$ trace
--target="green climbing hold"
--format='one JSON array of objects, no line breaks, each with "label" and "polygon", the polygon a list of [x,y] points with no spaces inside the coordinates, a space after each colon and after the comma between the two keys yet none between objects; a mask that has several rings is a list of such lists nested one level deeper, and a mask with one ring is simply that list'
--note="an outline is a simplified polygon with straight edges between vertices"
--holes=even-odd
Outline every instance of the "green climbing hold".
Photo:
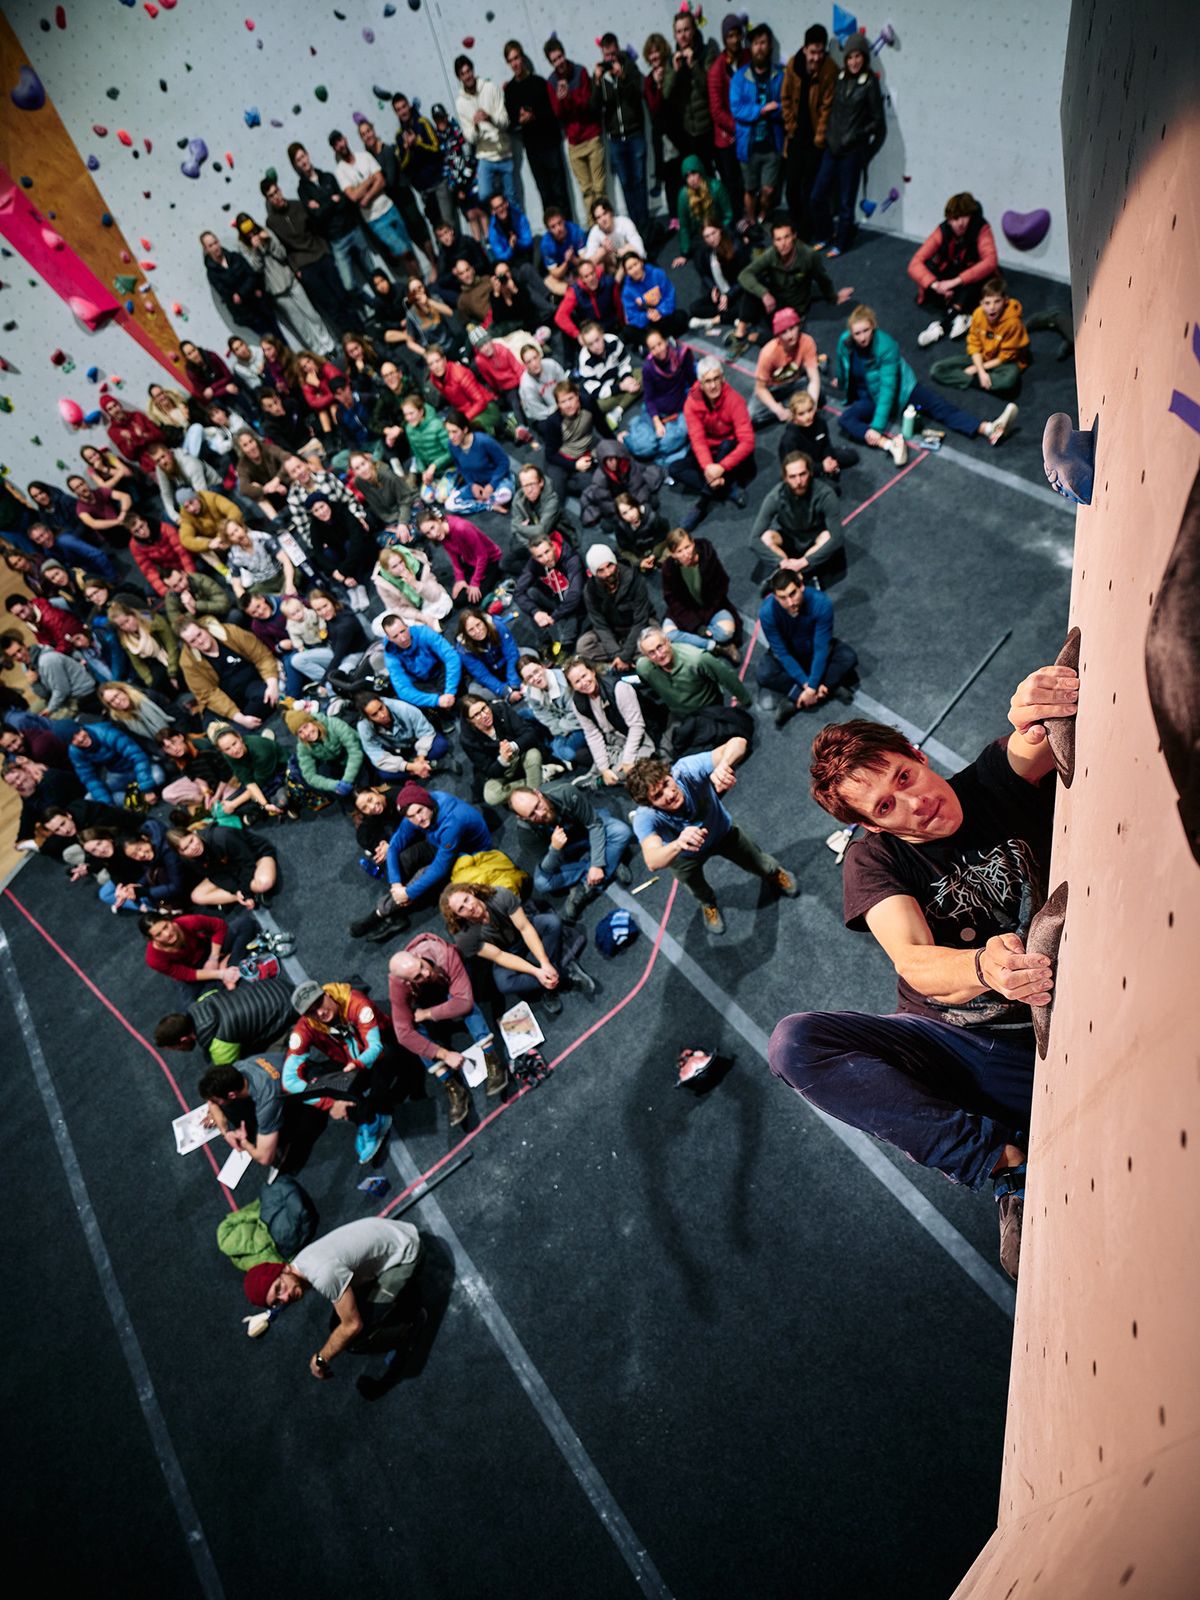
[{"label": "green climbing hold", "polygon": [[117,275],[114,279],[114,287],[117,293],[123,295],[129,294],[137,287],[138,279],[136,275]]},{"label": "green climbing hold", "polygon": [[56,469],[60,471],[65,471],[69,470],[68,464],[60,459],[56,461]]},{"label": "green climbing hold", "polygon": [[9,396],[0,395],[0,412],[7,413],[11,413],[14,409],[12,400]]},{"label": "green climbing hold", "polygon": [[314,90],[315,97],[322,103],[326,102],[328,98],[328,91],[326,86],[322,85],[317,85]]}]

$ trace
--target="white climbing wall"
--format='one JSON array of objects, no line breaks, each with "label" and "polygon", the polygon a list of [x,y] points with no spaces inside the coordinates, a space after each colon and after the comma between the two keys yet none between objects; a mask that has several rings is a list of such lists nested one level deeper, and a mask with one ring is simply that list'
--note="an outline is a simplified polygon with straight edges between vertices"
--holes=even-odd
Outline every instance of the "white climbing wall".
[{"label": "white climbing wall", "polygon": [[[1200,424],[1200,362],[1192,352],[1200,299],[1200,103],[1196,13],[1184,0],[1154,0],[1134,11],[1111,0],[1076,0],[1062,110],[1075,307],[1080,421],[1099,421],[1095,496],[1078,515],[1071,621],[1082,631],[1082,692],[1073,787],[1059,797],[1052,881],[1070,890],[1048,1055],[1039,1068],[998,1529],[957,1592],[960,1600],[996,1600],[1035,1593],[1061,1600],[1098,1600],[1127,1593],[1159,1600],[1190,1600],[1200,1585],[1200,1386],[1196,1322],[1200,1299],[1200,1051],[1195,994],[1200,933],[1200,869],[1188,846],[1151,711],[1144,660],[1146,629],[1200,464],[1200,431],[1170,410],[1175,392],[1191,398]],[[1194,683],[1200,662],[1185,653],[1174,671]]]}]

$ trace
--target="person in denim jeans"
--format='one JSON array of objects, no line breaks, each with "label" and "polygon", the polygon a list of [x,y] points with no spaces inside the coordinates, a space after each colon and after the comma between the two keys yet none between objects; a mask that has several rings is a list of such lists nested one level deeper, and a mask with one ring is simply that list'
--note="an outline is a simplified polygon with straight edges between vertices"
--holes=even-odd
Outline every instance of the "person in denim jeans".
[{"label": "person in denim jeans", "polygon": [[360,227],[358,210],[344,195],[333,174],[316,169],[308,152],[302,144],[295,142],[288,147],[288,158],[299,177],[298,198],[310,212],[313,229],[328,240],[338,275],[347,294],[370,293],[368,285],[371,273],[379,263],[373,258]]},{"label": "person in denim jeans", "polygon": [[1022,679],[1009,704],[1011,731],[947,781],[898,730],[864,720],[826,726],[813,742],[812,796],[837,821],[866,831],[845,853],[844,918],[850,929],[870,932],[894,966],[899,978],[899,1015],[879,1017],[847,1012],[805,1012],[785,1017],[773,1032],[768,1053],[770,1071],[820,1110],[900,1149],[910,1158],[973,1190],[992,1180],[1000,1205],[1002,1266],[1017,1276],[1027,1134],[1034,1090],[1034,1037],[1029,1008],[1049,1004],[1055,979],[1050,957],[1026,951],[1029,922],[1045,897],[1056,786],[1045,721],[1076,714],[1080,679],[1071,668],[1049,665]]},{"label": "person in denim jeans", "polygon": [[624,52],[615,33],[606,32],[600,40],[602,59],[593,69],[592,109],[599,113],[604,132],[607,136],[611,168],[619,179],[627,213],[640,232],[646,228],[649,218],[646,172],[646,145],[641,72]]},{"label": "person in denim jeans", "polygon": [[508,1074],[492,1043],[493,1034],[478,1003],[467,967],[452,943],[432,932],[423,932],[389,959],[388,989],[393,1025],[398,1043],[422,1061],[428,1073],[442,1084],[450,1100],[450,1127],[459,1126],[470,1113],[470,1098],[462,1076],[464,1056],[450,1044],[456,1024],[462,1023],[473,1044],[485,1043],[488,1097],[502,1093]]},{"label": "person in denim jeans", "polygon": [[581,790],[567,783],[541,788],[517,787],[509,796],[509,808],[536,836],[545,850],[534,871],[534,892],[542,896],[569,891],[562,913],[565,921],[577,921],[585,906],[600,893],[605,883],[614,880],[624,884],[631,881],[631,873],[623,860],[633,836],[629,824],[599,806]]},{"label": "person in denim jeans", "polygon": [[396,206],[387,194],[383,171],[373,156],[367,151],[352,153],[345,135],[338,130],[330,132],[329,141],[337,162],[336,171],[337,181],[345,196],[357,209],[363,221],[388,254],[397,260],[413,256],[413,245]]}]

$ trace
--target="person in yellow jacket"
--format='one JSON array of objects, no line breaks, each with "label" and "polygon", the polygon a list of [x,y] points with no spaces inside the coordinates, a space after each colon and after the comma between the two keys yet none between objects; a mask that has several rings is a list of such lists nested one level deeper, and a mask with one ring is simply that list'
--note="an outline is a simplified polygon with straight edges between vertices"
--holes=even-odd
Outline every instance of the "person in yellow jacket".
[{"label": "person in yellow jacket", "polygon": [[1072,346],[1071,330],[1057,310],[1038,312],[1024,321],[1021,301],[1009,296],[1005,280],[997,274],[983,284],[979,306],[973,311],[966,339],[966,351],[936,361],[930,369],[931,377],[941,385],[961,389],[977,386],[999,394],[1016,392],[1030,359],[1030,332],[1041,329],[1057,330],[1063,339],[1063,353],[1069,354]]},{"label": "person in yellow jacket", "polygon": [[226,570],[222,552],[226,546],[225,531],[228,519],[244,525],[244,517],[240,508],[225,496],[213,490],[196,490],[189,485],[177,490],[176,501],[179,512],[179,540],[185,550],[202,559],[222,573]]}]

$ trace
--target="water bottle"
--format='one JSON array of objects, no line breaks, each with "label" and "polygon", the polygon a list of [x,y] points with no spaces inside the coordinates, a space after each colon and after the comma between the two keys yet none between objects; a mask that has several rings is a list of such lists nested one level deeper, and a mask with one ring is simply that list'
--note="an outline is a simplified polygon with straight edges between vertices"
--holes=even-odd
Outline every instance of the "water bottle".
[{"label": "water bottle", "polygon": [[905,408],[902,417],[902,435],[905,440],[911,440],[914,436],[917,413],[916,408],[910,405]]}]

